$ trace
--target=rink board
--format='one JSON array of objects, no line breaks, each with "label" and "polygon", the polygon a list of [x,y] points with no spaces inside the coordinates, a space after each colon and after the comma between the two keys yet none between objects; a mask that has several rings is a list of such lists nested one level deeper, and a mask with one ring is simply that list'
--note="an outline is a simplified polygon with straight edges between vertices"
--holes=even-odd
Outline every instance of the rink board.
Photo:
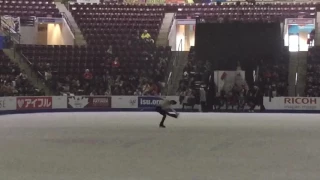
[{"label": "rink board", "polygon": [[[144,112],[153,111],[156,106],[160,104],[163,99],[174,100],[178,102],[173,108],[181,112],[199,112],[199,105],[195,106],[194,110],[187,106],[183,111],[179,96],[102,96],[74,96],[70,97],[64,96],[40,96],[36,97],[0,97],[0,114],[25,113],[48,112],[86,112],[131,111],[137,111]],[[278,97],[272,98],[268,97],[264,97],[263,102],[267,112],[294,113],[320,113],[320,98],[316,97]]]}]

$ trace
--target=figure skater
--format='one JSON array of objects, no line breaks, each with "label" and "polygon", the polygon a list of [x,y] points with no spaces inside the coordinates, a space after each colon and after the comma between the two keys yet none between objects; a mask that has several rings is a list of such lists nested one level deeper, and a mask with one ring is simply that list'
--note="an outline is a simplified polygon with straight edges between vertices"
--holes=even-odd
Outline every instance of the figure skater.
[{"label": "figure skater", "polygon": [[[177,102],[173,100],[170,100],[164,99],[162,103],[158,106],[156,107],[156,111],[162,115],[163,116],[159,126],[161,128],[165,128],[164,123],[165,120],[167,115],[174,118],[178,118],[179,114],[175,110],[171,108],[171,105],[173,105],[177,104]],[[176,114],[173,114],[169,113],[169,110],[173,111]]]}]

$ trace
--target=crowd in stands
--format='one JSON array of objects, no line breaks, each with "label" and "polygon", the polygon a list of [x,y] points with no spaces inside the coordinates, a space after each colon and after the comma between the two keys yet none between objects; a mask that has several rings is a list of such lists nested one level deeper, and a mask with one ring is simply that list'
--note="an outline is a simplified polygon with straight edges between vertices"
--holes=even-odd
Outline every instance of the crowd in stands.
[{"label": "crowd in stands", "polygon": [[28,79],[28,77],[25,72],[20,70],[19,66],[15,63],[11,62],[9,58],[5,55],[3,51],[0,51],[0,96],[27,96],[40,95],[44,95],[43,91],[41,91],[37,89],[32,85]]},{"label": "crowd in stands", "polygon": [[[178,16],[191,16],[199,13],[204,17],[216,18],[229,13],[230,17],[237,19],[239,15],[237,11],[242,8],[241,18],[247,19],[259,17],[279,17],[284,18],[288,16],[293,17],[297,16],[296,9],[302,10],[299,4],[290,5],[282,4],[276,4],[277,10],[263,4],[258,4],[254,6],[230,4],[222,7],[210,4],[190,5],[161,5],[155,6],[135,5],[130,8],[128,4],[106,4],[102,5],[82,4],[72,4],[69,9],[74,17],[80,29],[88,43],[88,47],[68,46],[61,48],[54,46],[47,46],[43,51],[43,46],[34,45],[33,47],[21,45],[18,49],[28,60],[32,66],[53,90],[62,94],[89,95],[160,95],[164,84],[164,79],[168,63],[171,57],[170,47],[156,47],[155,43],[165,12],[172,11],[178,12]],[[188,58],[188,62],[183,71],[183,76],[179,85],[178,94],[182,97],[181,101],[186,103],[198,101],[193,99],[201,99],[199,91],[201,85],[206,86],[204,80],[210,73],[210,64],[195,61],[194,48],[191,48]],[[260,66],[259,74],[256,85],[262,95],[287,96],[287,66],[281,65],[266,65]],[[8,80],[6,72],[1,72],[1,79],[5,82],[18,78],[13,91],[17,94],[32,94],[34,88],[30,86],[25,74],[16,69]],[[310,76],[308,80],[308,95],[317,94],[314,86],[318,80]],[[315,4],[311,3],[303,6],[307,16],[314,16]],[[236,94],[240,97],[243,91],[249,91],[249,87],[237,88]],[[316,75],[317,66],[308,66],[309,74]],[[57,10],[51,0],[47,8],[55,14]],[[2,67],[7,65],[9,69],[17,66],[13,64],[2,63]],[[219,96],[229,95],[230,92],[221,92]],[[288,10],[288,14],[283,14],[281,10]],[[24,88],[19,88],[22,83]],[[254,12],[259,16],[254,16]],[[269,7],[261,12],[267,6]],[[273,13],[275,11],[281,14]],[[23,83],[20,79],[24,79]]]},{"label": "crowd in stands", "polygon": [[[249,106],[251,111],[258,105],[262,105],[262,97],[267,96],[271,97],[284,96],[288,96],[288,69],[285,64],[277,65],[268,65],[261,63],[259,67],[258,79],[253,84],[249,84],[239,75],[235,80],[234,84],[231,89],[227,91],[223,88],[216,96],[214,104],[214,108],[219,111],[223,107],[227,110],[236,110],[240,111],[244,110],[244,106]],[[241,70],[240,66],[237,70]],[[262,106],[259,108],[264,109]]]},{"label": "crowd in stands", "polygon": [[[18,48],[21,52],[30,62],[35,71],[39,72],[50,86],[57,92],[61,94],[90,95],[159,95],[164,85],[164,79],[166,70],[171,54],[170,47],[156,47],[149,33],[145,30],[141,35],[136,36],[134,41],[129,43],[127,51],[131,50],[134,54],[134,57],[130,57],[126,52],[110,46],[105,49],[98,48],[98,49],[87,47],[71,47],[71,54],[76,52],[75,48],[80,48],[82,52],[83,58],[76,54],[71,55],[67,53],[62,53],[63,49],[55,51],[55,46],[46,47],[42,51],[43,46],[21,46]],[[65,55],[70,56],[69,63],[66,63]],[[139,52],[133,47],[141,47]],[[52,53],[54,53],[53,57],[48,57]],[[130,45],[133,49],[129,49]]]},{"label": "crowd in stands", "polygon": [[318,47],[314,47],[309,49],[307,61],[307,75],[305,92],[306,96],[313,97],[319,97],[320,95],[320,80],[319,82],[320,76],[320,54],[319,52],[320,48]]},{"label": "crowd in stands", "polygon": [[286,64],[269,65],[262,62],[260,66],[259,67],[259,78],[257,82],[259,87],[262,91],[265,97],[266,96],[270,96],[274,97],[281,96],[288,96],[288,65]]},{"label": "crowd in stands", "polygon": [[199,88],[197,85],[201,80],[200,69],[204,67],[203,65],[196,61],[194,47],[191,47],[188,56],[188,60],[186,65],[183,70],[183,76],[180,81],[179,83],[179,87],[177,91],[177,93],[180,97],[180,104],[187,105],[196,103],[196,97],[198,93]]},{"label": "crowd in stands", "polygon": [[[268,96],[272,97],[281,96],[288,96],[288,63],[268,64],[261,61],[259,66],[257,78],[254,83],[249,85],[239,74],[234,83],[230,87],[232,89],[223,87],[218,92],[217,88],[214,100],[214,108],[219,111],[222,109],[228,110],[236,110],[240,111],[244,109],[245,106],[249,106],[252,110],[258,104],[262,103],[262,96]],[[208,90],[208,85],[205,79],[212,74],[210,63],[197,62],[195,58],[194,48],[192,47],[189,52],[187,65],[185,67],[183,71],[183,77],[181,78],[179,88],[177,93],[180,97],[180,103],[187,106],[192,106],[192,104],[202,102],[203,97],[206,97]],[[241,70],[240,64],[238,64],[237,70]],[[206,109],[203,106],[202,109]]]}]

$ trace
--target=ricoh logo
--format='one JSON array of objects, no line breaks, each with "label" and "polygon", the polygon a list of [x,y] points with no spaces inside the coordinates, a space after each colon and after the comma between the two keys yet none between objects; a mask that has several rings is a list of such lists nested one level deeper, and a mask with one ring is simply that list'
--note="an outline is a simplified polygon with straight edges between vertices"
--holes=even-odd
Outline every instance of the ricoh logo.
[{"label": "ricoh logo", "polygon": [[150,100],[140,99],[140,104],[143,105],[159,105],[160,104],[162,100]]},{"label": "ricoh logo", "polygon": [[317,103],[317,99],[315,98],[304,97],[304,98],[293,97],[291,98],[284,98],[284,104],[299,105],[316,105]]}]

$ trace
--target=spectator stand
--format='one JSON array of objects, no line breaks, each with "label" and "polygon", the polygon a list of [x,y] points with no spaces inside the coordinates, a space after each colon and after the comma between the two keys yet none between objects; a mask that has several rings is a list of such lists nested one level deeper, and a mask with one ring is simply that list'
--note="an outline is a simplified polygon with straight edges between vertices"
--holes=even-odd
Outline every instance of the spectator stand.
[{"label": "spectator stand", "polygon": [[259,73],[258,80],[255,82],[262,91],[265,96],[277,97],[282,96],[288,96],[288,66],[289,65],[280,63],[278,64],[272,64],[262,63],[259,67]]},{"label": "spectator stand", "polygon": [[288,85],[289,66],[289,52],[288,47],[283,47],[281,54],[277,60],[271,62],[276,62],[274,63],[270,63],[271,61],[267,59],[261,60],[256,72],[257,74],[256,78],[255,85],[259,87],[259,88],[265,96],[273,97],[288,96],[288,89],[289,83]]},{"label": "spectator stand", "polygon": [[31,45],[21,45],[19,48],[20,52],[30,61],[33,69],[41,74],[50,87],[60,94],[91,95],[159,95],[161,91],[164,80],[164,76],[167,65],[171,55],[170,47],[160,47],[142,51],[133,47],[129,48],[125,51],[119,51],[115,48],[103,46],[53,46]]},{"label": "spectator stand", "polygon": [[28,77],[25,72],[20,70],[18,64],[11,62],[8,56],[2,51],[0,51],[0,96],[39,96],[44,95],[44,92],[34,87],[29,80]]},{"label": "spectator stand", "polygon": [[[152,95],[159,95],[163,87],[164,77],[167,66],[171,57],[171,52],[169,47],[155,47],[154,42],[156,39],[164,14],[164,7],[151,7],[143,5],[107,4],[70,4],[70,10],[72,13],[89,45],[87,46],[52,46],[30,45],[20,45],[19,50],[32,67],[50,86],[58,92],[82,95],[96,94],[101,95],[131,95],[135,94]],[[148,30],[149,36],[144,36],[143,40],[141,33],[144,30]],[[90,73],[91,76],[84,75]]]},{"label": "spectator stand", "polygon": [[182,78],[179,83],[179,86],[176,94],[180,96],[180,104],[183,104],[183,110],[185,106],[189,107],[188,106],[193,108],[196,104],[200,104],[200,96],[199,92],[200,86],[204,84],[204,80],[208,74],[210,70],[210,64],[206,64],[202,62],[196,61],[194,47],[191,47],[188,56],[188,60],[186,65],[183,70],[183,73]]},{"label": "spectator stand", "polygon": [[165,90],[165,94],[168,95],[175,95],[176,93],[175,91],[177,88],[176,84],[178,83],[180,79],[179,74],[182,70],[181,67],[183,67],[183,64],[186,64],[182,61],[186,58],[183,55],[184,52],[182,50],[182,40],[180,40],[178,48],[178,51],[172,51],[172,57],[169,62],[167,69],[167,75],[165,79],[166,79]]},{"label": "spectator stand", "polygon": [[315,46],[315,47],[310,48],[308,52],[307,65],[307,77],[306,82],[305,95],[308,97],[319,97],[320,95],[320,52],[320,48],[319,46]]},{"label": "spectator stand", "polygon": [[[262,62],[258,67],[256,72],[257,74],[254,84],[248,84],[245,82],[235,81],[232,90],[225,92],[223,89],[221,92],[214,95],[213,105],[214,111],[242,111],[254,106],[258,101],[254,100],[263,96],[288,96],[288,57],[286,53],[284,54],[277,64],[270,64]],[[178,93],[180,97],[180,103],[191,107],[194,103],[199,104],[201,98],[199,94],[199,88],[204,84],[207,91],[212,81],[212,67],[208,62],[206,63],[197,62],[194,58],[194,48],[191,48],[188,58],[188,63],[183,71],[184,72],[183,77],[180,82]],[[208,98],[213,98],[208,96],[208,90],[206,93]],[[241,69],[239,64],[237,69]],[[204,106],[204,108],[212,108]]]}]

